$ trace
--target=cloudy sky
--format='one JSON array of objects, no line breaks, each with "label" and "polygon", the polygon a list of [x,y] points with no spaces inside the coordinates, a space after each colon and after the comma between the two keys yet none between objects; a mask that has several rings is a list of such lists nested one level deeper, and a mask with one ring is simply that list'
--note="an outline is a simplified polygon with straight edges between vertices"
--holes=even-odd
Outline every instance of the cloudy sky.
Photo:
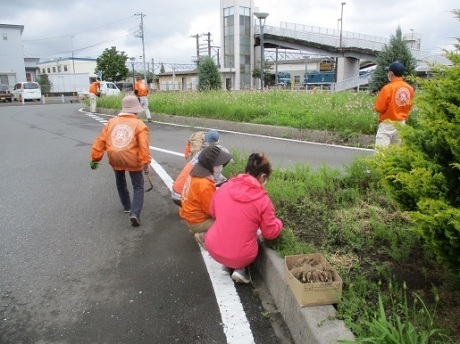
[{"label": "cloudy sky", "polygon": [[[24,52],[27,57],[38,57],[44,59],[71,56],[96,58],[107,48],[113,46],[140,61],[142,54],[142,40],[135,34],[139,33],[140,15],[135,15],[143,13],[144,27],[145,53],[146,61],[183,64],[192,63],[192,56],[196,56],[196,39],[191,36],[211,32],[212,46],[220,46],[219,0],[171,0],[167,1],[139,0],[133,2],[122,0],[3,0],[0,9],[0,24],[24,25],[23,37]],[[281,22],[295,23],[326,28],[337,29],[343,1],[343,31],[359,33],[387,38],[394,34],[399,24],[403,33],[415,33],[421,35],[421,50],[438,52],[443,48],[451,48],[455,37],[460,37],[460,21],[454,17],[451,10],[460,8],[459,0],[438,0],[434,2],[426,0],[389,0],[385,1],[367,0],[254,0],[260,11],[270,13],[265,25],[279,27]],[[199,43],[207,44],[203,35]]]}]

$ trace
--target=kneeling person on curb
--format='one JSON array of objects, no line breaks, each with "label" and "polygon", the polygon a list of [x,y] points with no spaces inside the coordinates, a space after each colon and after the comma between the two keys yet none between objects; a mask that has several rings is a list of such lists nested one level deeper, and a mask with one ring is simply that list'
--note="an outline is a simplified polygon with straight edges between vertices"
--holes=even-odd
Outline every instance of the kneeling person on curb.
[{"label": "kneeling person on curb", "polygon": [[[149,146],[149,132],[147,127],[144,122],[137,117],[137,113],[144,111],[135,96],[125,96],[122,101],[122,109],[120,113],[117,117],[110,119],[92,145],[90,168],[96,169],[105,152],[107,152],[109,163],[114,169],[118,193],[125,213],[130,213],[130,220],[133,226],[140,226],[140,214],[143,206],[144,196],[144,173],[149,173],[149,165],[151,161]],[[125,171],[129,172],[133,188],[133,195],[132,202],[127,185]]]},{"label": "kneeling person on curb", "polygon": [[207,146],[199,155],[197,164],[193,168],[185,183],[181,197],[181,208],[179,214],[186,222],[191,233],[194,234],[207,231],[214,221],[210,213],[210,206],[212,198],[216,190],[216,187],[213,178],[213,173],[221,173],[223,166],[231,160],[232,156],[228,153],[216,146]]}]

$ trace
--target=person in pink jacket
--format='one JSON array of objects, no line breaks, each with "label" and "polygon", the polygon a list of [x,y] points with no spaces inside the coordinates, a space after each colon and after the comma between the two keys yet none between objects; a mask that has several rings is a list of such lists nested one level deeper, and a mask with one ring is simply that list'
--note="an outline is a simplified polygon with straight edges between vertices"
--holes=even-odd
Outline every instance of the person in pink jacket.
[{"label": "person in pink jacket", "polygon": [[225,268],[234,270],[231,276],[234,281],[241,283],[249,283],[250,281],[244,269],[254,261],[258,253],[258,229],[266,240],[272,240],[279,236],[283,226],[282,221],[275,216],[275,210],[273,204],[264,188],[265,183],[267,182],[272,171],[271,165],[267,157],[262,154],[254,153],[249,156],[244,175],[240,174],[226,182],[216,191],[212,201],[210,211],[215,221],[206,234],[201,234],[201,242],[213,259],[222,264]]}]

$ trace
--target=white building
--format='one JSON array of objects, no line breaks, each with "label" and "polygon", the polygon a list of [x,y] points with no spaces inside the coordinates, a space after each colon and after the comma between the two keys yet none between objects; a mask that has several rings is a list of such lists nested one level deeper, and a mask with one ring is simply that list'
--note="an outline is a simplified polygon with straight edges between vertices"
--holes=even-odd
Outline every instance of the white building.
[{"label": "white building", "polygon": [[39,60],[38,66],[40,70],[40,74],[45,74],[52,75],[50,74],[69,73],[88,73],[91,78],[96,78],[95,70],[97,65],[96,60],[97,59],[91,58],[63,57],[61,58],[54,58],[46,60]]},{"label": "white building", "polygon": [[21,37],[23,32],[24,26],[18,25],[0,24],[0,35],[1,33],[0,42],[0,84],[7,84],[12,87],[14,85],[18,82],[29,81],[36,81],[36,75],[32,72],[26,73],[26,67]]}]

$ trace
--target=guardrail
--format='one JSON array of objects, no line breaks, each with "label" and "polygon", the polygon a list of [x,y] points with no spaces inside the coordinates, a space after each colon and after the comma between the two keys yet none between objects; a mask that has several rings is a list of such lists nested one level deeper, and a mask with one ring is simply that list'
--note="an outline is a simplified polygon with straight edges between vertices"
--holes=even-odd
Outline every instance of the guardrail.
[{"label": "guardrail", "polygon": [[333,83],[331,89],[333,92],[337,92],[355,88],[359,89],[359,87],[366,85],[368,85],[371,77],[373,73],[369,73],[357,77],[349,78],[339,82]]},{"label": "guardrail", "polygon": [[[282,37],[287,37],[330,46],[336,48],[340,48],[340,31],[334,29],[318,27],[300,24],[281,22],[280,27],[268,26],[264,26],[264,34],[269,34]],[[377,52],[382,51],[384,47],[390,40],[386,38],[351,32],[342,31],[342,48],[357,48],[373,50]],[[426,51],[413,48],[409,48],[414,58],[420,60],[437,63],[449,63],[443,54],[430,51]],[[255,34],[260,34],[260,27],[255,25],[254,30]]]}]

